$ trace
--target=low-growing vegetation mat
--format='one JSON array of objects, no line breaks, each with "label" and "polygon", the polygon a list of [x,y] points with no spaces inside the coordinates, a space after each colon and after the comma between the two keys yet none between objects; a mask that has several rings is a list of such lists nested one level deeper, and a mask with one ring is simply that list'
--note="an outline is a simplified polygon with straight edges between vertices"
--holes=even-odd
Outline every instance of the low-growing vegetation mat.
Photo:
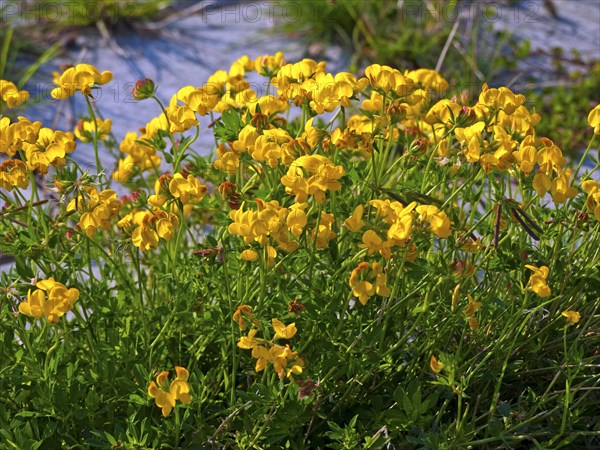
[{"label": "low-growing vegetation mat", "polygon": [[[84,98],[89,110],[73,131],[48,128],[21,108],[30,94],[6,79],[0,82],[2,108],[9,113],[0,119],[1,250],[15,259],[0,279],[0,381],[4,402],[0,414],[2,448],[469,448],[589,448],[600,445],[599,410],[600,187],[595,136],[600,134],[600,105],[590,109],[586,122],[587,148],[582,158],[569,163],[553,139],[536,131],[545,118],[527,108],[525,96],[505,87],[482,86],[474,102],[451,90],[449,81],[432,69],[404,70],[377,64],[367,66],[362,77],[347,72],[329,73],[325,63],[307,59],[290,63],[279,53],[251,59],[244,56],[196,85],[182,87],[165,105],[158,101],[153,80],[138,80],[132,93],[141,108],[154,108],[157,116],[145,125],[131,120],[132,131],[119,143],[120,157],[113,171],[102,167],[98,156],[111,133],[112,120],[97,115],[93,98],[113,79],[112,73],[85,63],[65,68],[54,76],[53,99]],[[90,151],[97,163],[95,170],[82,169],[71,156],[80,151]],[[208,156],[197,140],[201,130],[212,130],[215,151]],[[246,78],[251,71],[265,80],[268,90],[258,96]]]}]

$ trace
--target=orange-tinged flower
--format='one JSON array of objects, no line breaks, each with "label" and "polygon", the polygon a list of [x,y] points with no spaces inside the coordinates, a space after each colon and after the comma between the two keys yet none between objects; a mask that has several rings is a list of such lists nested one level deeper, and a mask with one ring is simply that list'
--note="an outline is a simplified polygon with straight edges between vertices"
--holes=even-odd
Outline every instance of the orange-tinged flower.
[{"label": "orange-tinged flower", "polygon": [[248,324],[247,320],[250,320],[255,326],[259,326],[260,324],[255,318],[254,314],[252,312],[252,308],[248,305],[240,305],[236,310],[233,315],[232,319],[238,323],[240,330],[244,330]]},{"label": "orange-tinged flower", "polygon": [[469,303],[465,309],[465,313],[467,317],[473,317],[474,314],[479,311],[482,305],[482,303],[478,301],[475,301],[471,295],[467,294],[468,299]]},{"label": "orange-tinged flower", "polygon": [[257,260],[259,255],[258,254],[255,250],[251,249],[247,249],[242,252],[240,256],[242,260],[252,262]]},{"label": "orange-tinged flower", "polygon": [[440,361],[432,354],[430,358],[430,366],[431,370],[435,373],[439,373],[444,369],[445,365],[444,363]]}]

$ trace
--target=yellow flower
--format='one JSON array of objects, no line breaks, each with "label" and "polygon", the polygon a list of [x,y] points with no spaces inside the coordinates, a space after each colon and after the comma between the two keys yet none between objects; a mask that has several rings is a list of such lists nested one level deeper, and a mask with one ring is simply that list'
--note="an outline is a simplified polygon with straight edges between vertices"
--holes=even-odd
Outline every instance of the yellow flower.
[{"label": "yellow flower", "polygon": [[112,80],[112,73],[108,71],[100,72],[94,66],[87,64],[79,64],[74,67],[70,67],[62,74],[54,73],[54,82],[58,86],[51,91],[51,96],[56,99],[65,99],[73,95],[78,91],[87,96],[91,95],[92,88],[96,85],[104,85]]},{"label": "yellow flower", "polygon": [[66,162],[65,156],[73,152],[76,146],[73,133],[69,132],[56,131],[49,128],[43,128],[39,130],[37,140],[33,143],[23,142],[22,147],[26,155],[26,162],[29,170],[35,170],[42,174],[46,174],[50,165],[57,167],[64,166]]},{"label": "yellow flower", "polygon": [[482,110],[485,114],[495,113],[497,110],[502,109],[506,115],[512,115],[526,100],[525,96],[521,94],[514,94],[508,87],[493,88],[489,88],[487,84],[483,84],[481,95],[479,96],[478,107],[483,107]]},{"label": "yellow flower", "polygon": [[293,236],[298,237],[302,234],[304,228],[307,224],[307,216],[304,209],[308,204],[304,203],[299,204],[295,203],[291,208],[286,220],[287,227]]},{"label": "yellow flower", "polygon": [[538,268],[532,265],[525,265],[525,267],[533,272],[529,279],[528,288],[535,292],[539,296],[543,298],[551,295],[551,288],[547,285],[546,280],[549,274],[549,270],[547,266],[542,266]]},{"label": "yellow flower", "polygon": [[117,198],[116,193],[112,190],[107,189],[99,192],[93,187],[87,187],[84,193],[80,193],[74,198],[70,202],[67,206],[67,211],[77,211],[82,213],[78,225],[86,234],[90,238],[94,236],[98,228],[108,231],[112,230],[112,221],[117,215],[121,207],[121,203]]},{"label": "yellow flower", "polygon": [[599,135],[600,135],[600,104],[599,104],[591,111],[590,112],[588,116],[588,122],[591,127],[594,128],[594,134]]},{"label": "yellow flower", "polygon": [[93,138],[97,125],[98,131],[98,141],[104,141],[111,131],[112,125],[112,120],[108,119],[104,120],[100,119],[96,119],[96,125],[92,119],[81,119],[78,123],[74,131],[75,137],[85,143],[90,142]]},{"label": "yellow flower", "polygon": [[193,111],[203,116],[207,114],[218,104],[221,99],[221,95],[219,95],[218,89],[216,89],[207,83],[208,85],[197,88],[191,86],[187,86],[179,90],[176,95],[177,99],[181,101]]},{"label": "yellow flower", "polygon": [[545,173],[540,171],[533,177],[532,185],[534,189],[541,198],[551,189],[552,185],[552,181],[550,177]]},{"label": "yellow flower", "polygon": [[295,195],[295,199],[296,203],[302,203],[307,201],[309,195],[312,195],[319,204],[325,202],[325,195],[326,191],[335,191],[341,189],[341,185],[338,180],[344,175],[344,169],[341,165],[336,166],[325,156],[315,154],[302,156],[295,160],[290,166],[286,174],[281,179],[281,183],[286,187],[285,192],[291,195]]},{"label": "yellow flower", "polygon": [[[286,64],[285,59],[283,52],[278,52],[274,55],[264,55],[257,57],[254,61],[254,68],[259,74],[263,76],[272,77],[276,75],[280,68]],[[251,59],[246,66],[247,67],[251,67]]]},{"label": "yellow flower", "polygon": [[208,188],[204,185],[196,178],[189,174],[185,179],[180,173],[176,173],[170,181],[169,184],[169,190],[172,196],[179,199],[184,203],[201,201]]},{"label": "yellow flower", "polygon": [[23,116],[18,116],[18,122],[12,123],[9,117],[4,117],[0,118],[0,153],[6,153],[9,157],[13,157],[17,152],[22,149],[25,143],[31,144],[35,144],[39,136],[39,131],[42,127],[42,123],[38,121],[33,123]]},{"label": "yellow flower", "polygon": [[550,190],[552,197],[554,203],[564,203],[568,198],[573,198],[577,195],[578,191],[573,187],[570,184],[571,169],[567,169],[563,170],[560,170],[556,178],[552,180],[552,184]]},{"label": "yellow flower", "polygon": [[273,318],[272,323],[273,328],[276,334],[276,338],[286,339],[290,339],[296,334],[297,330],[294,323],[286,326],[284,323],[277,319]]},{"label": "yellow flower", "polygon": [[79,291],[75,288],[68,288],[61,283],[55,281],[53,277],[37,282],[36,284],[37,290],[28,292],[28,300],[19,304],[19,311],[23,314],[33,317],[38,318],[45,316],[50,323],[57,323],[60,317],[70,310],[73,304],[79,298]]},{"label": "yellow flower", "polygon": [[520,149],[512,153],[520,169],[525,175],[529,175],[534,169],[537,158],[537,151],[535,147],[531,145],[523,145]]},{"label": "yellow flower", "polygon": [[10,191],[15,187],[23,189],[27,188],[29,184],[29,179],[26,166],[21,160],[16,159],[14,160],[9,159],[0,163],[0,188],[7,189],[5,190]]},{"label": "yellow flower", "polygon": [[251,249],[247,249],[242,252],[240,256],[242,260],[247,261],[251,261],[249,262],[256,261],[258,258],[258,254],[255,250]]},{"label": "yellow flower", "polygon": [[262,340],[258,338],[254,338],[258,330],[256,329],[251,329],[246,336],[242,336],[237,344],[239,348],[246,349],[251,349],[255,347],[260,344]]},{"label": "yellow flower", "polygon": [[374,262],[370,264],[366,262],[361,262],[352,272],[350,276],[349,282],[353,295],[365,306],[369,298],[374,295],[378,295],[384,297],[389,297],[391,294],[391,289],[386,285],[387,278],[380,263]]},{"label": "yellow flower", "polygon": [[453,312],[456,308],[458,304],[459,295],[460,293],[460,289],[461,285],[459,284],[457,284],[454,289],[452,295],[451,308]]},{"label": "yellow flower", "polygon": [[163,417],[167,417],[175,406],[177,399],[185,404],[189,404],[191,400],[190,395],[190,387],[188,382],[189,372],[184,368],[179,366],[175,366],[175,370],[177,375],[175,379],[169,383],[168,377],[170,372],[164,371],[158,374],[155,381],[151,381],[148,388],[148,394],[155,399],[156,405],[161,408]]},{"label": "yellow flower", "polygon": [[310,101],[310,106],[317,114],[321,114],[326,111],[331,112],[335,110],[338,106],[348,107],[350,103],[350,99],[354,93],[354,86],[356,86],[356,81],[352,74],[339,73],[334,76],[329,73],[327,74],[318,74],[309,89],[312,93],[313,100]]},{"label": "yellow flower", "polygon": [[587,180],[582,183],[582,188],[588,195],[586,202],[586,207],[591,211],[592,211],[596,220],[600,221],[600,183],[594,180]]},{"label": "yellow flower", "polygon": [[576,311],[568,310],[561,312],[561,315],[567,319],[567,325],[572,325],[578,323],[580,320],[580,313]]},{"label": "yellow flower", "polygon": [[391,240],[396,240],[403,244],[410,236],[412,231],[413,220],[412,215],[408,214],[400,217],[392,224],[388,230],[387,237]]},{"label": "yellow flower", "polygon": [[363,205],[359,205],[355,207],[355,208],[352,214],[349,218],[344,221],[344,224],[353,232],[358,232],[366,223],[362,220],[363,212],[364,214],[364,209]]},{"label": "yellow flower", "polygon": [[[272,364],[279,377],[282,378],[287,374],[288,377],[295,373],[297,374],[302,373],[302,367],[304,363],[301,358],[297,358],[297,352],[293,352],[288,343],[284,346],[274,343],[278,338],[290,339],[296,334],[297,330],[294,324],[286,325],[282,322],[276,319],[272,319],[273,327],[276,333],[275,337],[270,342],[264,339],[256,338],[257,329],[250,330],[247,336],[242,336],[237,344],[239,348],[252,350],[252,357],[256,359],[255,370],[258,372],[264,370],[268,363]],[[287,370],[288,363],[293,365]]]},{"label": "yellow flower", "polygon": [[482,305],[481,302],[475,301],[471,295],[467,294],[468,299],[469,303],[465,311],[465,312],[467,316],[471,316],[475,313],[479,311]]},{"label": "yellow flower", "polygon": [[261,345],[257,345],[252,348],[251,356],[257,359],[255,366],[255,371],[259,372],[265,369],[266,365],[271,361],[273,357],[269,349]]},{"label": "yellow flower", "polygon": [[421,68],[416,70],[410,71],[405,71],[405,76],[411,79],[416,83],[420,83],[428,90],[432,90],[440,94],[444,92],[449,88],[449,84],[439,73],[434,70],[430,69],[425,69]]},{"label": "yellow flower", "polygon": [[141,142],[149,137],[145,134],[140,136],[135,132],[126,133],[125,139],[121,142],[119,147],[120,151],[127,155],[126,159],[119,160],[118,168],[112,175],[113,179],[120,182],[125,182],[129,180],[137,168],[140,171],[157,171],[160,165],[160,156],[156,155],[156,148]]},{"label": "yellow flower", "polygon": [[374,64],[365,68],[365,75],[374,89],[385,93],[392,92],[399,97],[405,97],[414,91],[415,87],[415,82],[410,78],[406,77],[398,70],[385,65]]},{"label": "yellow flower", "polygon": [[13,108],[20,105],[26,101],[29,97],[29,93],[25,90],[19,90],[15,84],[7,80],[0,80],[0,99],[5,103],[8,108]]},{"label": "yellow flower", "polygon": [[432,106],[426,114],[424,120],[427,124],[432,125],[439,123],[443,124],[449,128],[452,126],[462,109],[461,105],[448,99],[442,99]]},{"label": "yellow flower", "polygon": [[367,255],[371,255],[375,252],[379,252],[384,258],[389,260],[391,257],[391,248],[394,242],[389,240],[385,241],[373,230],[368,230],[363,233],[362,239],[362,243],[357,246],[360,248],[367,248]]},{"label": "yellow flower", "polygon": [[144,251],[154,248],[158,246],[159,237],[155,230],[151,227],[147,221],[146,221],[141,224],[133,231],[131,236],[133,245]]},{"label": "yellow flower", "polygon": [[445,212],[441,211],[435,205],[421,205],[415,208],[420,215],[420,219],[429,223],[432,232],[439,238],[447,238],[451,233],[450,229],[451,223]]},{"label": "yellow flower", "polygon": [[334,218],[333,214],[326,213],[326,212],[322,210],[318,228],[319,229],[313,229],[311,235],[312,239],[316,239],[316,247],[320,249],[326,248],[331,240],[336,238],[337,235],[335,231],[333,231]]}]

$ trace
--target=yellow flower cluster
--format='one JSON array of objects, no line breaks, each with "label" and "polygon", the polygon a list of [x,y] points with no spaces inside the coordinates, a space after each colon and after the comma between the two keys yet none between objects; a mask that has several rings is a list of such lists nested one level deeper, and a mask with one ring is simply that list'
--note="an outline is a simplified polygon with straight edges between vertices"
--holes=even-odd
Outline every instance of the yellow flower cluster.
[{"label": "yellow flower cluster", "polygon": [[[228,228],[229,233],[243,237],[246,244],[256,242],[261,245],[265,245],[269,264],[272,264],[277,254],[276,249],[269,244],[271,237],[283,251],[290,252],[298,249],[298,244],[291,240],[290,233],[297,237],[301,234],[308,221],[304,209],[305,205],[295,205],[290,209],[281,206],[277,200],[266,202],[258,197],[256,200],[257,210],[245,210],[243,205],[238,209],[230,212],[230,216],[233,221]],[[242,259],[252,261],[258,258],[257,252],[252,249],[247,249],[242,254]]]},{"label": "yellow flower cluster", "polygon": [[[414,202],[406,206],[397,201],[375,199],[368,203],[377,210],[377,214],[389,226],[386,233],[386,239],[384,239],[373,229],[366,230],[362,235],[362,242],[358,247],[366,249],[368,257],[377,252],[388,261],[392,256],[392,251],[395,246],[405,250],[408,246],[407,261],[413,261],[417,255],[414,244],[408,245],[413,229],[415,218],[415,213],[419,215],[419,220],[423,223],[428,223],[430,230],[439,238],[447,238],[451,233],[450,227],[452,223],[445,213],[435,206],[431,205],[418,205]],[[353,232],[358,232],[366,225],[363,219],[364,209],[363,205],[358,205],[350,217],[345,220],[345,226]]]},{"label": "yellow flower cluster", "polygon": [[[490,88],[484,84],[477,104],[472,107],[462,106],[453,100],[443,99],[431,107],[424,117],[424,122],[432,126],[434,130],[434,137],[440,139],[437,148],[438,155],[443,158],[451,158],[458,154],[465,158],[468,163],[479,163],[487,173],[494,169],[502,171],[517,170],[527,175],[538,169],[532,181],[533,187],[541,198],[549,191],[555,203],[561,203],[575,196],[577,191],[570,186],[571,171],[564,168],[566,161],[561,151],[550,139],[537,137],[533,128],[540,120],[539,114],[532,114],[524,105],[525,97],[504,87]],[[448,130],[453,131],[453,135],[446,137]]]},{"label": "yellow flower cluster", "polygon": [[112,178],[120,183],[124,183],[130,180],[136,170],[143,171],[158,171],[161,161],[160,156],[156,155],[157,149],[150,145],[142,143],[149,137],[146,135],[138,136],[137,132],[128,132],[119,147],[120,151],[128,155],[123,159],[118,160],[118,169],[112,174]]},{"label": "yellow flower cluster", "polygon": [[357,297],[360,302],[365,305],[370,297],[374,295],[378,295],[382,297],[389,297],[391,293],[391,289],[387,285],[387,276],[383,271],[383,266],[376,262],[371,263],[365,262],[361,262],[352,272],[350,276],[349,282],[353,295]]},{"label": "yellow flower cluster", "polygon": [[419,220],[423,223],[427,223],[431,231],[439,238],[447,238],[451,233],[450,227],[451,223],[445,212],[439,210],[439,208],[433,205],[418,205],[415,201],[405,206],[398,201],[375,199],[368,203],[376,208],[378,216],[382,218],[386,224],[390,225],[387,231],[387,241],[381,244],[387,247],[398,246],[404,247],[412,233],[415,221],[415,215],[419,214]]},{"label": "yellow flower cluster", "polygon": [[36,318],[46,317],[49,323],[57,323],[60,317],[69,311],[74,303],[79,297],[79,291],[75,288],[68,288],[61,283],[55,281],[51,276],[50,278],[37,282],[36,285],[37,289],[32,292],[28,292],[27,301],[19,304],[19,311],[23,314]]},{"label": "yellow flower cluster", "polygon": [[97,85],[103,85],[111,81],[113,77],[111,71],[105,71],[101,73],[98,69],[91,65],[87,64],[79,64],[74,67],[67,68],[62,74],[54,72],[54,82],[58,86],[51,91],[51,96],[56,99],[65,99],[73,95],[79,90],[84,96],[90,96],[92,88]]},{"label": "yellow flower cluster", "polygon": [[23,142],[22,147],[25,152],[27,166],[29,170],[36,171],[41,174],[46,174],[50,165],[56,167],[60,167],[66,164],[66,155],[72,153],[76,146],[73,133],[69,132],[56,131],[49,128],[40,128],[36,141],[32,143],[27,142]]},{"label": "yellow flower cluster", "polygon": [[174,175],[164,174],[155,181],[155,193],[148,198],[148,204],[154,207],[159,208],[163,207],[168,201],[179,200],[184,205],[191,202],[198,202],[203,198],[207,190],[207,186],[203,185],[198,179],[189,174],[186,178],[180,173]]},{"label": "yellow flower cluster", "polygon": [[159,238],[169,241],[173,238],[175,231],[179,225],[179,217],[174,213],[169,213],[158,209],[151,211],[146,210],[130,212],[117,223],[117,226],[123,229],[127,233],[131,233],[131,238],[134,245],[144,251],[157,248],[159,242]]},{"label": "yellow flower cluster", "polygon": [[290,166],[286,174],[281,178],[281,182],[285,187],[286,194],[295,195],[295,203],[303,203],[307,201],[309,196],[313,197],[317,203],[323,203],[325,199],[325,195],[327,191],[336,191],[341,189],[341,185],[338,180],[344,175],[344,168],[338,165],[334,165],[329,158],[321,155],[314,154],[299,157]]},{"label": "yellow flower cluster", "polygon": [[50,166],[60,167],[66,164],[66,155],[72,153],[76,146],[73,134],[69,132],[56,131],[49,128],[42,128],[42,123],[38,121],[32,122],[21,115],[16,122],[12,123],[8,117],[0,117],[0,153],[5,153],[11,158],[21,151],[22,161],[5,162],[2,172],[10,172],[14,175],[2,175],[3,185],[13,187],[26,188],[28,184],[24,180],[23,164],[24,162],[28,171],[35,171],[42,175],[47,173]]},{"label": "yellow flower cluster", "polygon": [[13,108],[20,105],[29,99],[29,93],[25,90],[19,90],[16,85],[12,82],[7,80],[0,79],[0,100],[5,103],[8,108]]},{"label": "yellow flower cluster", "polygon": [[150,121],[145,128],[146,134],[151,137],[156,137],[161,130],[174,134],[185,132],[191,128],[198,125],[198,120],[193,110],[188,105],[179,105],[177,95],[173,95],[169,104],[165,109],[165,112]]},{"label": "yellow flower cluster", "polygon": [[4,117],[0,118],[0,153],[6,153],[9,157],[13,157],[23,146],[23,144],[35,144],[38,138],[39,132],[43,124],[38,121],[32,123],[27,117],[19,116],[17,122],[11,123],[10,117]]},{"label": "yellow flower cluster", "polygon": [[97,118],[94,123],[94,119],[81,119],[78,123],[74,131],[75,136],[82,142],[86,143],[92,141],[97,127],[98,137],[98,141],[104,141],[111,132],[112,124],[112,119],[106,119],[104,120]]},{"label": "yellow flower cluster", "polygon": [[78,224],[80,229],[85,232],[88,237],[94,237],[98,228],[108,231],[112,229],[112,221],[118,214],[122,203],[117,198],[116,193],[112,190],[107,189],[100,192],[95,188],[88,186],[83,189],[83,192],[78,193],[76,197],[71,200],[67,206],[67,211],[76,211],[81,213]]},{"label": "yellow flower cluster", "polygon": [[539,296],[543,298],[547,297],[551,295],[551,290],[546,281],[548,277],[549,273],[549,268],[546,266],[542,266],[538,268],[532,265],[525,265],[525,267],[533,272],[529,280],[528,284],[528,288]]},{"label": "yellow flower cluster", "polygon": [[6,160],[0,163],[0,188],[10,191],[15,187],[23,189],[27,188],[29,184],[26,165],[20,160],[16,159],[14,160]]},{"label": "yellow flower cluster", "polygon": [[176,377],[173,381],[169,382],[169,371],[163,371],[156,376],[156,381],[151,381],[148,387],[148,394],[155,399],[156,406],[161,408],[163,417],[168,416],[176,405],[177,399],[184,404],[189,404],[191,400],[190,393],[191,390],[188,382],[189,374],[188,370],[183,367],[175,366]]},{"label": "yellow flower cluster", "polygon": [[278,319],[272,318],[272,324],[275,334],[272,340],[257,338],[256,335],[258,330],[254,328],[250,330],[247,336],[242,336],[237,344],[241,349],[252,349],[252,357],[256,359],[255,371],[259,372],[264,370],[268,363],[273,365],[275,371],[281,379],[285,376],[290,377],[294,374],[302,374],[304,363],[302,359],[297,356],[297,352],[292,351],[289,344],[284,345],[276,344],[279,339],[291,339],[295,336],[297,329],[294,323],[286,325]]}]

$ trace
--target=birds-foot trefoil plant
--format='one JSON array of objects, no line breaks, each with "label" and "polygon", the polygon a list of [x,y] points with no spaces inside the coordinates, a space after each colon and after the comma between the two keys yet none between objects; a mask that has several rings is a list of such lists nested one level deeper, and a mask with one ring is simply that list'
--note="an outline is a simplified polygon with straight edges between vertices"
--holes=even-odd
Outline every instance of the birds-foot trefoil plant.
[{"label": "birds-foot trefoil plant", "polygon": [[[328,73],[325,63],[306,59],[291,64],[280,54],[241,59],[195,86],[184,86],[163,104],[152,80],[139,80],[132,95],[147,108],[156,107],[156,117],[120,141],[121,158],[110,171],[100,166],[99,154],[113,122],[98,115],[92,94],[113,76],[83,63],[56,75],[53,97],[85,96],[89,114],[74,130],[51,130],[27,115],[27,93],[2,80],[2,106],[25,108],[19,119],[0,118],[1,251],[15,258],[0,279],[1,379],[6,406],[0,411],[0,434],[14,448],[385,448],[465,448],[469,446],[591,446],[597,438],[598,366],[600,275],[600,188],[594,136],[600,133],[600,106],[589,112],[590,143],[580,162],[567,160],[552,139],[535,132],[541,118],[523,96],[505,87],[482,86],[476,104],[467,104],[436,71],[425,69],[403,71],[374,63],[361,78],[349,73]],[[95,152],[96,170],[84,170],[71,155],[86,151]],[[211,132],[216,145],[211,153],[200,138],[202,132]],[[266,92],[254,90],[249,77],[264,77]]]}]

